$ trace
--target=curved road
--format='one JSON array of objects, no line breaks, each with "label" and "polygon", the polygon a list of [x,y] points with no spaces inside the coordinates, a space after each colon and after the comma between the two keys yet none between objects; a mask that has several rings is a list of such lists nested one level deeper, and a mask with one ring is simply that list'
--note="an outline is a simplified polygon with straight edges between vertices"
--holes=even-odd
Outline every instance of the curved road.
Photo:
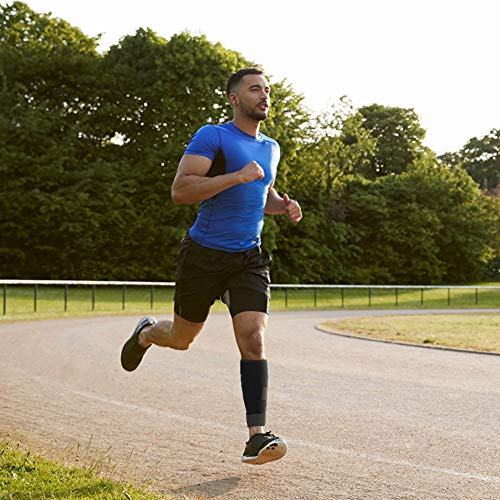
[{"label": "curved road", "polygon": [[237,351],[228,314],[213,314],[201,336],[187,353],[152,347],[138,371],[126,374],[119,365],[120,348],[137,322],[137,317],[103,317],[0,324],[0,434],[28,444],[38,451],[95,464],[103,470],[113,469],[115,475],[141,482],[181,498],[315,499],[328,498],[419,498],[456,498],[499,499],[500,491],[500,357],[433,350],[371,342],[326,334],[314,329],[315,324],[327,319],[370,314],[394,314],[394,311],[319,311],[271,313],[266,348],[270,364],[268,427],[288,439],[290,450],[283,461],[258,467],[239,462],[246,436]]}]

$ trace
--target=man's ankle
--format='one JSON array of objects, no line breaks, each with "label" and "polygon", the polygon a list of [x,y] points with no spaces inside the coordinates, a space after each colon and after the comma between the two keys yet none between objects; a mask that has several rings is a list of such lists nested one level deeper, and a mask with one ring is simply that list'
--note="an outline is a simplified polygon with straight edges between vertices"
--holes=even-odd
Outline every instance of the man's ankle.
[{"label": "man's ankle", "polygon": [[152,343],[148,338],[148,333],[151,327],[152,326],[147,326],[141,330],[137,338],[138,342],[141,347],[145,348],[149,347]]},{"label": "man's ankle", "polygon": [[254,427],[249,427],[249,438],[250,438],[254,435],[260,433],[264,433],[264,427],[262,426],[256,426]]}]

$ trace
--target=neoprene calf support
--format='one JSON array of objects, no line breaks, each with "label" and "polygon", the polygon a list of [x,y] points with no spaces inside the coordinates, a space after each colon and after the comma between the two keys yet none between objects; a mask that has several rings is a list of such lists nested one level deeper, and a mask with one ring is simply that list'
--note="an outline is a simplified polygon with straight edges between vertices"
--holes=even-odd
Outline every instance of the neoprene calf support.
[{"label": "neoprene calf support", "polygon": [[261,426],[265,426],[266,416],[267,397],[268,371],[267,360],[241,360],[240,364],[241,382],[246,411],[247,427]]}]

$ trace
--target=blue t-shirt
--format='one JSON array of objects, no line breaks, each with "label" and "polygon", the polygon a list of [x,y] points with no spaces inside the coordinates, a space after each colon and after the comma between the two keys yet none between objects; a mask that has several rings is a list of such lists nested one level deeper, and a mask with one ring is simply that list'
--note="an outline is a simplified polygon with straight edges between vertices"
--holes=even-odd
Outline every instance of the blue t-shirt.
[{"label": "blue t-shirt", "polygon": [[245,184],[239,184],[229,188],[201,203],[196,220],[189,232],[192,239],[204,247],[233,252],[245,251],[260,244],[260,234],[263,227],[264,209],[269,188],[275,178],[280,155],[279,146],[277,142],[261,133],[256,137],[246,134],[230,122],[219,125],[207,125],[199,129],[192,138],[185,150],[185,154],[199,155],[212,159],[212,166],[207,175],[212,176],[235,172],[251,161],[256,161],[265,172],[265,177]]}]

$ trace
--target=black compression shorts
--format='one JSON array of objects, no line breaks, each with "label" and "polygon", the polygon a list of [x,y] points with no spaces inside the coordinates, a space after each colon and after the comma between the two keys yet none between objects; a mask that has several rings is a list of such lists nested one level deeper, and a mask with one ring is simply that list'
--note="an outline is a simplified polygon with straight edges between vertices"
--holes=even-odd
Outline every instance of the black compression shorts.
[{"label": "black compression shorts", "polygon": [[197,243],[187,234],[182,243],[178,255],[176,285],[174,300],[176,314],[191,322],[204,322],[208,315],[210,308],[217,299],[221,299],[228,307],[232,317],[241,312],[247,311],[268,312],[270,294],[269,290],[270,278],[269,266],[271,259],[268,253],[263,247],[259,246],[244,252],[229,252],[207,248]]}]

